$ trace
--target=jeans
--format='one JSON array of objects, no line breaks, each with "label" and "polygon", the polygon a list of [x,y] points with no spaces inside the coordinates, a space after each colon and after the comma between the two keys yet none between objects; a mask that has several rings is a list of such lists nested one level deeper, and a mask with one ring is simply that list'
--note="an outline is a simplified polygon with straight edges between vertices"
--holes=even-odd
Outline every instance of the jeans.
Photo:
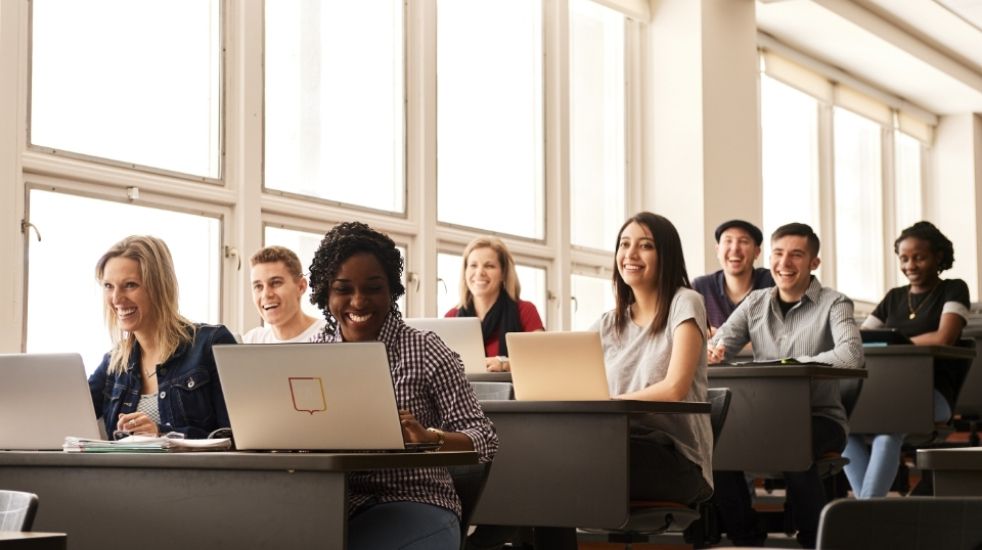
[{"label": "jeans", "polygon": [[460,546],[460,528],[459,519],[454,512],[437,506],[409,501],[401,501],[371,505],[354,515],[348,522],[348,550],[386,550],[390,549],[439,550],[457,550]]},{"label": "jeans", "polygon": [[[844,468],[855,497],[861,499],[886,496],[896,476],[899,465],[901,447],[904,439],[904,434],[880,434],[872,436],[871,444],[866,444],[869,436],[857,435],[850,435],[846,448],[842,455],[851,461]],[[945,422],[951,417],[951,407],[939,391],[934,390],[934,422]]]}]

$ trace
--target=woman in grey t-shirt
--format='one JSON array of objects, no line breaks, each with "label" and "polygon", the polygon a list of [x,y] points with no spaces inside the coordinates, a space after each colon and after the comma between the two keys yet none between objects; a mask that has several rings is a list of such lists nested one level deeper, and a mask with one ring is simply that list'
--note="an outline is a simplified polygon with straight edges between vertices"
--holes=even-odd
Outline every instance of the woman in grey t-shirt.
[{"label": "woman in grey t-shirt", "polygon": [[[690,287],[678,232],[667,218],[648,212],[640,212],[625,222],[618,235],[613,278],[616,308],[602,316],[592,327],[601,334],[611,395],[621,399],[652,401],[707,401],[705,325],[706,313],[702,297]],[[632,424],[631,453],[631,499],[666,500],[690,504],[708,499],[712,493],[712,437],[708,415],[693,414],[668,415],[651,414]]]}]

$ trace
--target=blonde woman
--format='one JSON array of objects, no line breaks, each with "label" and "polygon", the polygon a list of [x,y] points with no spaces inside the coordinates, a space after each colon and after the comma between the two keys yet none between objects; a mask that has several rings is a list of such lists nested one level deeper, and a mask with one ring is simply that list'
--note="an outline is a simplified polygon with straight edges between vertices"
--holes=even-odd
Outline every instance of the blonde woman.
[{"label": "blonde woman", "polygon": [[178,312],[178,287],[172,259],[167,245],[160,239],[148,236],[131,236],[113,245],[96,263],[96,276],[103,290],[106,319],[114,346],[88,381],[96,413],[101,417],[109,434],[119,431],[145,435],[179,432],[190,438],[204,438],[215,429],[229,426],[227,411],[216,370],[211,346],[218,343],[235,343],[233,336],[223,325],[193,324]]},{"label": "blonde woman", "polygon": [[445,317],[478,317],[481,321],[486,354],[486,368],[490,371],[510,371],[507,358],[508,352],[504,335],[509,332],[527,332],[543,330],[544,326],[534,304],[520,299],[520,285],[515,268],[515,262],[505,244],[499,239],[491,237],[480,237],[471,241],[464,250],[460,286],[460,303],[445,314]]}]

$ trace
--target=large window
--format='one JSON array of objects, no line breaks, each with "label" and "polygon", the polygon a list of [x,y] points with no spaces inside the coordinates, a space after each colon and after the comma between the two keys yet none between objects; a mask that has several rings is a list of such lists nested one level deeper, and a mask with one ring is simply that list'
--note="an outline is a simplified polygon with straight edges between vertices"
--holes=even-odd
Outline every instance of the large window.
[{"label": "large window", "polygon": [[29,264],[27,332],[27,352],[77,352],[81,354],[88,372],[93,372],[112,345],[104,316],[104,300],[101,288],[95,277],[95,263],[113,244],[130,235],[151,235],[163,239],[171,250],[180,291],[180,312],[193,322],[220,323],[221,229],[217,218],[137,206],[35,189],[30,192],[31,221],[42,237],[29,242]]},{"label": "large window", "polygon": [[574,244],[607,250],[616,239],[616,229],[625,217],[625,19],[623,15],[588,0],[573,0],[570,4],[570,167],[571,207],[571,239]]},{"label": "large window", "polygon": [[80,2],[73,0],[33,0],[30,136],[33,145],[209,178],[220,177],[221,50],[219,0],[104,0],[97,2]]},{"label": "large window", "polygon": [[440,0],[437,4],[437,99],[438,219],[443,222],[536,239],[544,239],[544,165],[542,7],[540,0]]},{"label": "large window", "polygon": [[361,1],[281,0],[266,2],[265,25],[265,187],[356,205],[401,213],[405,207],[405,147],[403,2],[399,0]]},{"label": "large window", "polygon": [[572,330],[589,330],[602,314],[613,309],[615,305],[611,278],[577,274],[573,274],[571,279],[572,287],[573,312],[572,319]]}]

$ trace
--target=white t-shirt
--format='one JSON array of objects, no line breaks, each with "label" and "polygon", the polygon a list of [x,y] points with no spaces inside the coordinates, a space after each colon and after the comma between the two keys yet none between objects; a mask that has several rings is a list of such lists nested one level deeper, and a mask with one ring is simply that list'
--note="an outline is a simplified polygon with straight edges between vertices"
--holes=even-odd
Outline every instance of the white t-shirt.
[{"label": "white t-shirt", "polygon": [[318,318],[306,329],[295,337],[287,340],[281,340],[276,337],[274,332],[272,326],[261,326],[250,330],[243,335],[242,339],[242,343],[253,344],[284,343],[293,342],[308,342],[311,338],[325,327],[326,321],[322,318]]}]

